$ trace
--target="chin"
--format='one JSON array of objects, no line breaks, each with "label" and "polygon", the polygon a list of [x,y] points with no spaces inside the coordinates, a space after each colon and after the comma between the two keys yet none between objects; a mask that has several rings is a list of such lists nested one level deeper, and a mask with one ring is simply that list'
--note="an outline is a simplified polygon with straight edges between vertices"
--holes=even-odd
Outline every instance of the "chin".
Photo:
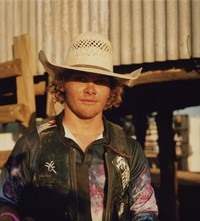
[{"label": "chin", "polygon": [[78,115],[79,118],[87,120],[88,118],[88,120],[94,118],[100,114],[98,113],[86,113],[84,114],[82,113]]}]

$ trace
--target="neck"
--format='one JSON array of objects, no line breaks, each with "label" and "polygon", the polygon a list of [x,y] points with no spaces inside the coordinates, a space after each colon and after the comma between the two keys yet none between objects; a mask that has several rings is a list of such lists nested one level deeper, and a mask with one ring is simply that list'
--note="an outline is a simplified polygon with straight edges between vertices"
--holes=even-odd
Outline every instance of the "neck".
[{"label": "neck", "polygon": [[102,128],[103,130],[103,125],[102,114],[100,114],[92,118],[86,119],[82,119],[73,114],[69,114],[69,113],[65,111],[63,119],[63,123],[71,130],[76,131],[81,131],[83,129],[89,131],[97,131],[98,128]]},{"label": "neck", "polygon": [[68,126],[67,127],[76,139],[79,145],[84,152],[90,144],[103,132],[104,128],[102,117],[102,114],[100,114],[92,118],[86,119],[81,119],[75,115],[66,111],[65,110],[63,121],[64,125]]}]

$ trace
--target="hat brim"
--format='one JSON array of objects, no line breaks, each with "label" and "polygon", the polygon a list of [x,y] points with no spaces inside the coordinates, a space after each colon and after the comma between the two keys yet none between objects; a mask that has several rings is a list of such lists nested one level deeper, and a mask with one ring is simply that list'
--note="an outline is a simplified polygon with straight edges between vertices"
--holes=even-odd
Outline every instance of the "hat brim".
[{"label": "hat brim", "polygon": [[44,52],[44,51],[41,50],[38,55],[40,61],[50,76],[54,79],[55,79],[60,76],[63,71],[67,69],[70,70],[75,70],[83,72],[99,74],[109,76],[116,78],[120,81],[125,85],[131,87],[134,85],[134,80],[136,80],[139,76],[142,70],[142,68],[137,69],[127,74],[120,74],[111,72],[108,70],[103,70],[96,66],[92,66],[86,65],[88,66],[83,65],[79,66],[73,66],[59,65],[49,62]]}]

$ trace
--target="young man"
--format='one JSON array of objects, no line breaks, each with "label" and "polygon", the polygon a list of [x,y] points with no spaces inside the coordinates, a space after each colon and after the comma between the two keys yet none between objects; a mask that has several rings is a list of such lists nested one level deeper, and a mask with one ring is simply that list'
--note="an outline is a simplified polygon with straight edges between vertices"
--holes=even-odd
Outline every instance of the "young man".
[{"label": "young man", "polygon": [[9,175],[4,184],[1,191],[1,199],[0,220],[28,220],[43,221],[119,221],[137,220],[150,221],[157,220],[158,210],[153,189],[151,185],[151,179],[147,160],[139,143],[126,135],[120,127],[106,120],[103,114],[104,110],[120,104],[123,85],[133,86],[133,82],[139,75],[141,70],[137,70],[129,74],[124,75],[113,73],[112,54],[111,42],[99,34],[90,32],[78,35],[72,42],[69,48],[65,65],[57,65],[49,62],[42,50],[39,54],[40,61],[53,79],[49,89],[53,96],[54,100],[63,104],[64,108],[59,115],[45,120],[38,125],[37,129],[27,136],[21,137],[15,146],[7,163]]}]

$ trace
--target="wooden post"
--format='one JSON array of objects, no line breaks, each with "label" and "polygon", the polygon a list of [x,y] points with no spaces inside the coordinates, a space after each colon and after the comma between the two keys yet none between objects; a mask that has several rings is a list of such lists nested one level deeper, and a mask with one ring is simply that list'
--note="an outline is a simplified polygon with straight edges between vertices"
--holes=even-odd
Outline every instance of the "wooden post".
[{"label": "wooden post", "polygon": [[22,75],[18,77],[17,78],[17,103],[21,103],[26,104],[28,108],[30,113],[27,122],[22,122],[24,126],[29,128],[30,129],[34,127],[35,127],[35,114],[36,110],[35,97],[34,89],[33,68],[32,58],[31,49],[30,38],[28,34],[24,34],[24,35],[14,37],[14,56],[15,58],[19,58],[21,59],[22,71]]},{"label": "wooden post", "polygon": [[11,152],[11,150],[2,150],[4,151],[0,151],[0,168],[2,168],[4,166],[8,159]]},{"label": "wooden post", "polygon": [[160,220],[165,221],[178,221],[178,208],[177,193],[178,189],[177,180],[177,167],[175,147],[173,128],[172,127],[173,112],[169,110],[163,110],[165,111],[160,111],[156,117],[159,139],[158,138],[159,150],[160,178]]}]

